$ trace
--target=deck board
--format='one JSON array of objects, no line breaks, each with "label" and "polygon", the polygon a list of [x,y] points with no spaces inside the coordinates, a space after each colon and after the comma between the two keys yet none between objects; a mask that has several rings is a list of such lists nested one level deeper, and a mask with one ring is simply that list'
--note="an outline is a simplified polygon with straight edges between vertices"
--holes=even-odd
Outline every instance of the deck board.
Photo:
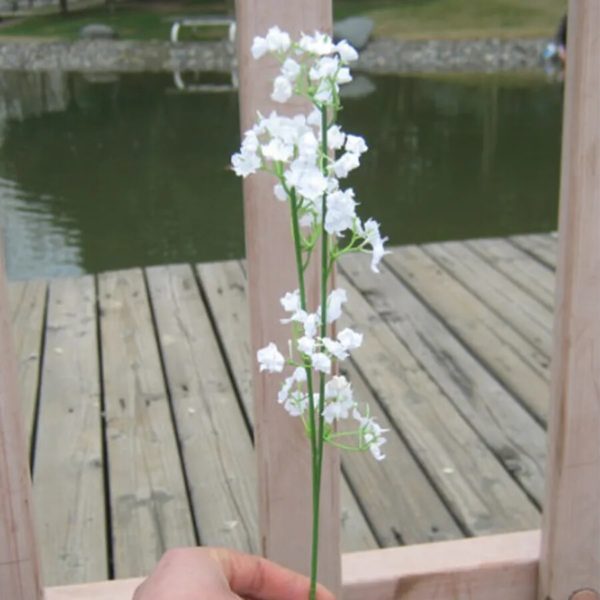
[{"label": "deck board", "polygon": [[169,547],[195,545],[194,528],[173,425],[142,270],[135,270],[105,273],[99,277],[98,290],[102,344],[102,363],[111,517],[113,570],[116,578],[125,578],[147,572]]},{"label": "deck board", "polygon": [[189,484],[200,541],[208,545],[224,545],[245,551],[258,550],[256,495],[256,474],[250,435],[241,411],[192,270],[187,264],[167,267],[155,267],[148,269],[148,280],[178,433]]},{"label": "deck board", "polygon": [[486,366],[505,386],[522,399],[531,411],[540,419],[546,420],[549,371],[549,359],[530,342],[510,327],[493,311],[441,268],[418,247],[404,247],[388,257],[385,261],[399,278],[419,295],[421,301],[437,313],[453,332]]},{"label": "deck board", "polygon": [[35,423],[38,395],[40,365],[44,338],[43,333],[47,293],[47,282],[39,281],[17,282],[9,286],[9,301],[11,305],[11,315],[14,333],[15,351],[17,356],[18,372],[25,427],[28,440],[30,444]]},{"label": "deck board", "polygon": [[[106,579],[110,567],[119,578],[143,574],[166,547],[201,542],[257,551],[256,482],[252,433],[251,359],[243,261],[157,267],[101,274],[96,290],[93,277],[9,285],[25,413],[34,436],[34,494],[48,586]],[[351,551],[537,527],[544,486],[545,437],[556,245],[554,235],[540,235],[397,248],[386,260],[380,276],[372,275],[367,261],[345,256],[337,281],[351,296],[344,319],[365,333],[365,344],[344,367],[360,399],[369,401],[382,424],[390,428],[387,462],[376,464],[368,454],[343,454],[342,513],[343,550]]]},{"label": "deck board", "polygon": [[91,275],[76,279],[54,280],[50,285],[39,415],[33,476],[34,501],[38,534],[43,554],[42,562],[44,582],[48,585],[58,585],[65,582],[75,583],[105,579],[108,575],[108,557],[104,492],[100,386],[94,280]]}]

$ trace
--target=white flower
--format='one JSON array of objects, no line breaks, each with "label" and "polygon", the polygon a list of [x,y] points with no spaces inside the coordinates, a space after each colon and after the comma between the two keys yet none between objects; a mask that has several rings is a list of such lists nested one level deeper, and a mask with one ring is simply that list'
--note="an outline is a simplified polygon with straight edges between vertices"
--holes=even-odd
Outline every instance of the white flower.
[{"label": "white flower", "polygon": [[350,383],[342,376],[334,376],[325,386],[325,398],[330,400],[322,413],[326,422],[330,424],[335,420],[345,419],[349,417],[351,410],[355,408],[352,389]]},{"label": "white flower", "polygon": [[294,313],[300,310],[301,306],[299,290],[297,289],[293,292],[287,292],[280,300],[280,302],[285,311]]},{"label": "white flower", "polygon": [[321,103],[326,104],[331,104],[333,101],[333,90],[338,91],[336,84],[332,84],[329,80],[323,79],[320,83],[314,96],[315,100]]},{"label": "white flower", "polygon": [[281,404],[285,402],[288,397],[293,385],[306,381],[306,372],[304,368],[299,367],[294,370],[293,374],[285,379],[280,390],[278,394],[278,402]]},{"label": "white flower", "polygon": [[308,406],[308,396],[300,391],[296,390],[287,398],[284,404],[285,410],[292,416],[297,417],[302,416],[305,412]]},{"label": "white flower", "polygon": [[371,269],[375,272],[379,272],[378,266],[382,258],[389,252],[384,249],[384,244],[387,240],[387,238],[382,238],[379,229],[379,223],[373,219],[369,219],[364,223],[364,227],[358,224],[358,231],[372,247],[372,252]]},{"label": "white flower", "polygon": [[321,197],[326,190],[328,183],[327,179],[316,165],[310,165],[305,163],[301,160],[295,160],[290,167],[285,173],[286,184],[290,187],[295,187],[298,193],[306,199],[313,201]]},{"label": "white flower", "polygon": [[336,44],[335,49],[340,56],[342,62],[346,63],[356,61],[359,56],[357,52],[346,40],[342,40]]},{"label": "white flower", "polygon": [[262,164],[261,160],[256,153],[248,152],[240,152],[242,153],[237,153],[232,156],[232,166],[237,176],[245,177],[258,171]]},{"label": "white flower", "polygon": [[[346,152],[337,160],[333,163],[332,167],[335,174],[338,178],[342,178],[347,176],[349,172],[360,166],[359,155],[352,152]],[[347,148],[347,142],[346,145]]]},{"label": "white flower", "polygon": [[298,144],[298,151],[300,156],[315,161],[319,147],[319,142],[312,131],[309,130],[300,137]]},{"label": "white flower", "polygon": [[340,68],[336,76],[336,80],[338,84],[342,85],[351,82],[353,78],[352,77],[349,68],[345,67],[341,67],[343,68]]},{"label": "white flower", "polygon": [[322,340],[323,345],[327,351],[327,352],[341,361],[346,359],[348,357],[348,353],[341,343],[328,337],[324,337]]},{"label": "white flower", "polygon": [[266,39],[258,36],[255,37],[251,48],[251,52],[254,59],[259,59],[263,56],[268,52],[268,47]]},{"label": "white flower", "polygon": [[309,74],[310,79],[314,81],[333,77],[337,72],[339,68],[339,59],[336,57],[324,56],[315,62],[312,68],[310,69]]},{"label": "white flower", "polygon": [[288,198],[287,194],[283,186],[284,185],[282,185],[278,183],[273,187],[275,197],[280,201],[286,201]]},{"label": "white flower", "polygon": [[351,188],[343,192],[339,190],[327,195],[327,209],[325,221],[325,228],[327,232],[333,235],[339,235],[346,229],[352,228],[356,215],[355,211],[356,203],[354,200],[354,193]]},{"label": "white flower", "polygon": [[299,339],[297,343],[298,349],[301,353],[310,356],[314,354],[316,343],[315,339],[311,337],[304,336]]},{"label": "white flower", "polygon": [[303,323],[305,335],[309,337],[315,337],[317,334],[318,328],[320,321],[318,314],[314,313],[311,313],[306,316],[302,322]]},{"label": "white flower", "polygon": [[272,373],[282,371],[285,363],[285,360],[283,356],[278,350],[276,345],[272,341],[269,345],[257,351],[257,359],[260,365],[260,372],[265,371]]},{"label": "white flower", "polygon": [[344,144],[346,136],[338,125],[332,125],[328,130],[328,134],[327,138],[328,148],[332,150],[337,150],[342,148]]},{"label": "white flower", "polygon": [[307,117],[307,124],[317,128],[320,131],[322,124],[322,113],[318,108],[314,108]]},{"label": "white flower", "polygon": [[311,363],[314,369],[315,369],[328,375],[331,371],[331,361],[330,357],[325,354],[326,353],[318,352],[311,355]]},{"label": "white flower", "polygon": [[293,146],[283,143],[281,139],[277,138],[272,138],[268,144],[262,146],[261,150],[264,158],[271,160],[285,162],[291,158],[293,154]]},{"label": "white flower", "polygon": [[322,56],[334,53],[335,47],[330,36],[326,34],[317,31],[313,36],[302,34],[299,44],[301,49],[309,53]]},{"label": "white flower", "polygon": [[270,28],[266,37],[266,43],[270,52],[286,52],[290,48],[291,42],[289,34],[279,29],[279,27],[275,26]]},{"label": "white flower", "polygon": [[250,130],[244,134],[244,139],[241,148],[242,152],[255,153],[257,152],[260,145],[258,138],[254,131]]},{"label": "white flower", "polygon": [[361,346],[363,339],[363,334],[358,333],[349,328],[345,328],[345,329],[338,333],[337,338],[340,343],[344,349],[348,351],[353,350]]},{"label": "white flower", "polygon": [[353,411],[353,417],[360,423],[359,435],[363,443],[368,447],[375,459],[379,461],[384,459],[385,455],[381,451],[381,446],[386,443],[386,439],[381,435],[389,430],[383,429],[375,422],[374,418],[368,417],[363,417],[355,407]]},{"label": "white flower", "polygon": [[342,307],[343,303],[347,302],[347,294],[344,288],[336,288],[330,293],[327,302],[327,322],[331,323],[338,319],[342,314]]},{"label": "white flower", "polygon": [[289,57],[284,61],[281,70],[282,75],[292,83],[296,80],[301,71],[300,65],[293,58]]},{"label": "white flower", "polygon": [[293,90],[292,85],[289,80],[284,76],[278,76],[274,82],[274,87],[271,96],[272,99],[277,102],[283,103],[287,102],[293,94]]},{"label": "white flower", "polygon": [[363,137],[349,134],[347,136],[345,148],[347,152],[353,153],[358,155],[362,154],[368,150],[366,143]]}]

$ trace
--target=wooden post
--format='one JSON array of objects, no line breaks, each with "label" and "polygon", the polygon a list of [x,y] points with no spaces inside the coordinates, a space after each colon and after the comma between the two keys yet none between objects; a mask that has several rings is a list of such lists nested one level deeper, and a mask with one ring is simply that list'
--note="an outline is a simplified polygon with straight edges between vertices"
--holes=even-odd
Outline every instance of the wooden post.
[{"label": "wooden post", "polygon": [[[254,383],[256,438],[259,484],[259,520],[261,532],[261,547],[264,555],[300,572],[309,573],[310,523],[310,462],[309,445],[299,422],[289,417],[276,401],[281,380],[274,376],[255,375]],[[251,320],[251,336],[253,352],[273,341],[285,349],[289,336],[289,327],[280,325],[279,320],[283,315],[279,300],[284,293],[297,288],[288,206],[273,200],[273,178],[262,174],[245,179],[244,185],[246,242]],[[278,69],[277,61],[264,58],[256,62],[249,53],[253,38],[257,35],[264,36],[272,25],[277,25],[295,38],[302,32],[331,31],[331,0],[237,0],[238,48],[240,75],[240,108],[242,132],[250,128],[256,119],[257,109],[266,114],[275,109],[281,114],[294,114],[308,109],[302,102],[275,105],[271,100],[272,82]],[[340,590],[339,456],[329,449],[324,460],[321,520],[320,581],[336,593]],[[307,277],[309,299],[316,301],[319,275],[316,268]]]},{"label": "wooden post", "polygon": [[32,512],[30,475],[28,466],[23,419],[19,400],[17,366],[13,347],[7,286],[5,278],[1,239],[0,240],[0,599],[27,600],[41,599],[43,594]]},{"label": "wooden post", "polygon": [[552,403],[549,434],[548,482],[543,527],[539,595],[539,600],[600,600],[600,590],[600,33],[600,2],[596,0],[570,0],[562,163],[559,255],[557,285],[552,387]]}]

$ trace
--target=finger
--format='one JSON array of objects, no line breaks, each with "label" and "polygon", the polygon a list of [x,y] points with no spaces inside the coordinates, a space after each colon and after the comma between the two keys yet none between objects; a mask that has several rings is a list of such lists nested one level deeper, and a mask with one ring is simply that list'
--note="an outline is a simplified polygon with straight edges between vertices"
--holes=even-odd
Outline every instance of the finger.
[{"label": "finger", "polygon": [[[243,554],[234,551],[217,549],[210,552],[214,558],[220,562],[224,573],[233,592],[243,597],[248,597],[257,600],[307,600],[310,588],[310,579],[278,565],[261,557]],[[317,600],[335,600],[334,596],[320,585],[317,592]]]}]

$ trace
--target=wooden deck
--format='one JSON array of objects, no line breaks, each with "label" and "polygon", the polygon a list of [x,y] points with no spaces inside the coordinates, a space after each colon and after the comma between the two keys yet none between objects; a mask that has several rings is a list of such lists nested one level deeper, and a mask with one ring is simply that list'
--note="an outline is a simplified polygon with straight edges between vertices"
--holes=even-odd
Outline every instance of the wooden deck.
[{"label": "wooden deck", "polygon": [[[234,262],[135,269],[73,279],[11,283],[10,292],[26,423],[30,435],[35,504],[47,586],[133,576],[147,572],[167,547],[197,543],[226,545],[252,551],[258,550],[252,433],[251,360],[248,344],[244,263]],[[343,455],[343,551],[349,551],[536,528],[544,485],[545,433],[551,336],[556,238],[551,234],[397,248],[386,260],[380,276],[373,275],[363,257],[343,261],[337,283],[348,290],[347,322],[366,334],[365,343],[345,365],[358,395],[390,431],[386,461],[376,464],[368,454]]]}]

